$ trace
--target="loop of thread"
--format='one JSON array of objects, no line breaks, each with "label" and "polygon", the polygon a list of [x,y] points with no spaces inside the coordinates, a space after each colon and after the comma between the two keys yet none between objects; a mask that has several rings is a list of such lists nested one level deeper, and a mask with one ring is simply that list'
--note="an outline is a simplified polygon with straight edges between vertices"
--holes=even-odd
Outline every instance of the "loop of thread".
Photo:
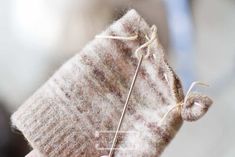
[{"label": "loop of thread", "polygon": [[[135,50],[135,54],[138,59],[140,59],[141,53],[140,55],[140,50],[147,47],[147,52],[144,56],[145,59],[149,57],[150,55],[150,46],[153,42],[156,38],[157,40],[157,28],[154,24],[151,28],[151,33],[152,31],[150,38],[146,35],[145,36],[146,40],[147,38],[147,42],[146,42],[140,46]],[[123,40],[132,41],[137,39],[139,35],[137,33],[136,35],[130,36],[129,37],[117,36],[102,35],[98,35],[94,38],[105,39],[110,39]]]},{"label": "loop of thread", "polygon": [[[139,69],[141,65],[143,58],[145,59],[149,57],[150,55],[150,46],[153,42],[153,41],[157,39],[157,28],[154,24],[151,28],[152,33],[151,34],[150,39],[146,34],[145,37],[147,40],[147,41],[135,50],[135,54],[139,61],[138,65],[136,69],[135,74],[132,81],[125,104],[123,110],[117,129],[115,132],[115,134],[110,151],[108,156],[106,155],[101,157],[111,157],[113,154],[114,147],[116,143],[117,137],[117,135],[120,129],[126,110],[132,91],[138,74]],[[207,86],[208,88],[208,85],[204,83],[198,81],[194,81],[190,86],[189,90],[188,90],[184,99],[183,102],[181,102],[177,104],[168,110],[167,112],[162,118],[159,122],[158,125],[161,126],[163,122],[166,118],[173,110],[178,108],[179,109],[178,111],[180,114],[183,106],[184,105],[185,105],[188,99],[189,95],[193,88],[194,87],[197,85]],[[125,40],[130,41],[135,40],[138,38],[138,34],[135,35],[127,37],[115,36],[105,36],[99,35],[95,37],[97,38],[110,39]],[[146,48],[147,46],[147,53],[144,55],[140,53],[143,48]],[[196,105],[201,105],[197,103],[196,103]]]},{"label": "loop of thread", "polygon": [[154,24],[151,28],[152,33],[150,38],[149,39],[147,35],[145,36],[148,41],[136,49],[135,54],[137,58],[141,58],[140,57],[141,54],[139,54],[141,49],[145,48],[146,46],[147,48],[147,52],[145,56],[144,57],[145,59],[149,57],[150,55],[150,46],[157,37],[157,28]]},{"label": "loop of thread", "polygon": [[[207,87],[210,86],[206,84],[198,81],[194,81],[190,86],[187,92],[183,101],[184,102],[181,102],[177,104],[168,110],[166,114],[164,114],[164,115],[161,120],[160,120],[158,125],[161,126],[163,122],[169,114],[171,112],[175,109],[177,108],[179,109],[178,112],[181,113],[182,107],[184,105],[185,105],[188,99],[189,95],[192,90],[196,85],[199,85]],[[198,103],[195,104],[200,106],[202,106]]]}]

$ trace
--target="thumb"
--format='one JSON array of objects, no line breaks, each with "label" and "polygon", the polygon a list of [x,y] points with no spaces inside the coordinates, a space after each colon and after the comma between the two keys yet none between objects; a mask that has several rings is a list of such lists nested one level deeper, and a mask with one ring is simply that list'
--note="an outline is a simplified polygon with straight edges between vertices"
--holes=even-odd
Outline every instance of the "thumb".
[{"label": "thumb", "polygon": [[40,157],[40,155],[38,151],[34,149],[35,150],[33,150],[24,157]]}]

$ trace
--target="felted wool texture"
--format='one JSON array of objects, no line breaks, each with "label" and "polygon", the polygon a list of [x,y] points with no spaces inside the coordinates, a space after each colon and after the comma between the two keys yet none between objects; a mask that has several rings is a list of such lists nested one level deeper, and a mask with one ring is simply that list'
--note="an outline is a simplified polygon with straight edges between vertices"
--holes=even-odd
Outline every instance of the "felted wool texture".
[{"label": "felted wool texture", "polygon": [[[135,10],[131,10],[119,20],[115,22],[100,35],[124,36],[129,37],[138,34],[138,40],[128,41],[109,39],[95,39],[88,44],[85,48],[66,63],[37,91],[12,115],[12,123],[22,132],[33,148],[39,150],[43,156],[54,157],[98,157],[102,155],[108,155],[110,149],[99,149],[102,148],[110,148],[124,105],[138,61],[134,52],[139,46],[146,42],[145,35],[151,35],[151,29]],[[122,126],[120,130],[130,132],[120,134],[115,148],[114,157],[159,157],[165,148],[173,138],[183,123],[183,119],[192,121],[201,117],[208,109],[212,102],[208,97],[198,94],[190,95],[188,100],[179,113],[179,109],[172,110],[160,125],[159,123],[165,114],[174,106],[184,101],[184,96],[180,81],[173,71],[167,63],[164,57],[164,53],[160,44],[157,39],[150,47],[150,52],[156,55],[143,60],[128,106],[123,122]],[[196,99],[200,105],[194,106]],[[146,48],[142,52],[146,52]]]}]

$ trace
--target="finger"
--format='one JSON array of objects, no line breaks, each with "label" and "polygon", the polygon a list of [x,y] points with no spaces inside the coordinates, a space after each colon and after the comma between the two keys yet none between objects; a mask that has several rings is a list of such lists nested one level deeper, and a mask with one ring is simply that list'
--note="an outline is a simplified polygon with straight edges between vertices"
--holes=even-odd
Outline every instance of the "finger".
[{"label": "finger", "polygon": [[33,150],[24,157],[39,157],[38,152],[35,150]]}]

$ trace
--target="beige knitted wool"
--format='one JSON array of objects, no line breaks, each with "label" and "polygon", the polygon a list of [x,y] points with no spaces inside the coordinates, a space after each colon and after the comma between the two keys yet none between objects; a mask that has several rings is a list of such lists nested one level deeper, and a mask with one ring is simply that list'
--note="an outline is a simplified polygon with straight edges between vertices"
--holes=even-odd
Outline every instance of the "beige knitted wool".
[{"label": "beige knitted wool", "polygon": [[[91,42],[79,53],[62,66],[48,81],[13,114],[12,119],[13,124],[22,132],[34,149],[39,150],[41,154],[47,157],[98,157],[102,155],[108,155],[111,145],[131,83],[138,61],[134,53],[139,46],[146,42],[145,35],[151,35],[151,29],[135,10],[131,10],[123,17],[112,25],[100,35],[124,36],[127,37],[138,34],[138,39],[131,41],[127,41],[111,39],[95,39]],[[117,142],[114,157],[158,157],[167,145],[173,138],[181,126],[184,119],[191,121],[198,119],[207,111],[212,102],[208,97],[197,94],[190,94],[185,103],[181,84],[179,80],[165,60],[163,50],[157,39],[150,47],[150,52],[156,56],[151,55],[146,59],[143,60],[137,80],[133,90],[123,122],[120,135]],[[181,108],[175,108],[162,120],[165,114],[175,106],[181,104]],[[143,49],[143,54],[147,49]]]}]

